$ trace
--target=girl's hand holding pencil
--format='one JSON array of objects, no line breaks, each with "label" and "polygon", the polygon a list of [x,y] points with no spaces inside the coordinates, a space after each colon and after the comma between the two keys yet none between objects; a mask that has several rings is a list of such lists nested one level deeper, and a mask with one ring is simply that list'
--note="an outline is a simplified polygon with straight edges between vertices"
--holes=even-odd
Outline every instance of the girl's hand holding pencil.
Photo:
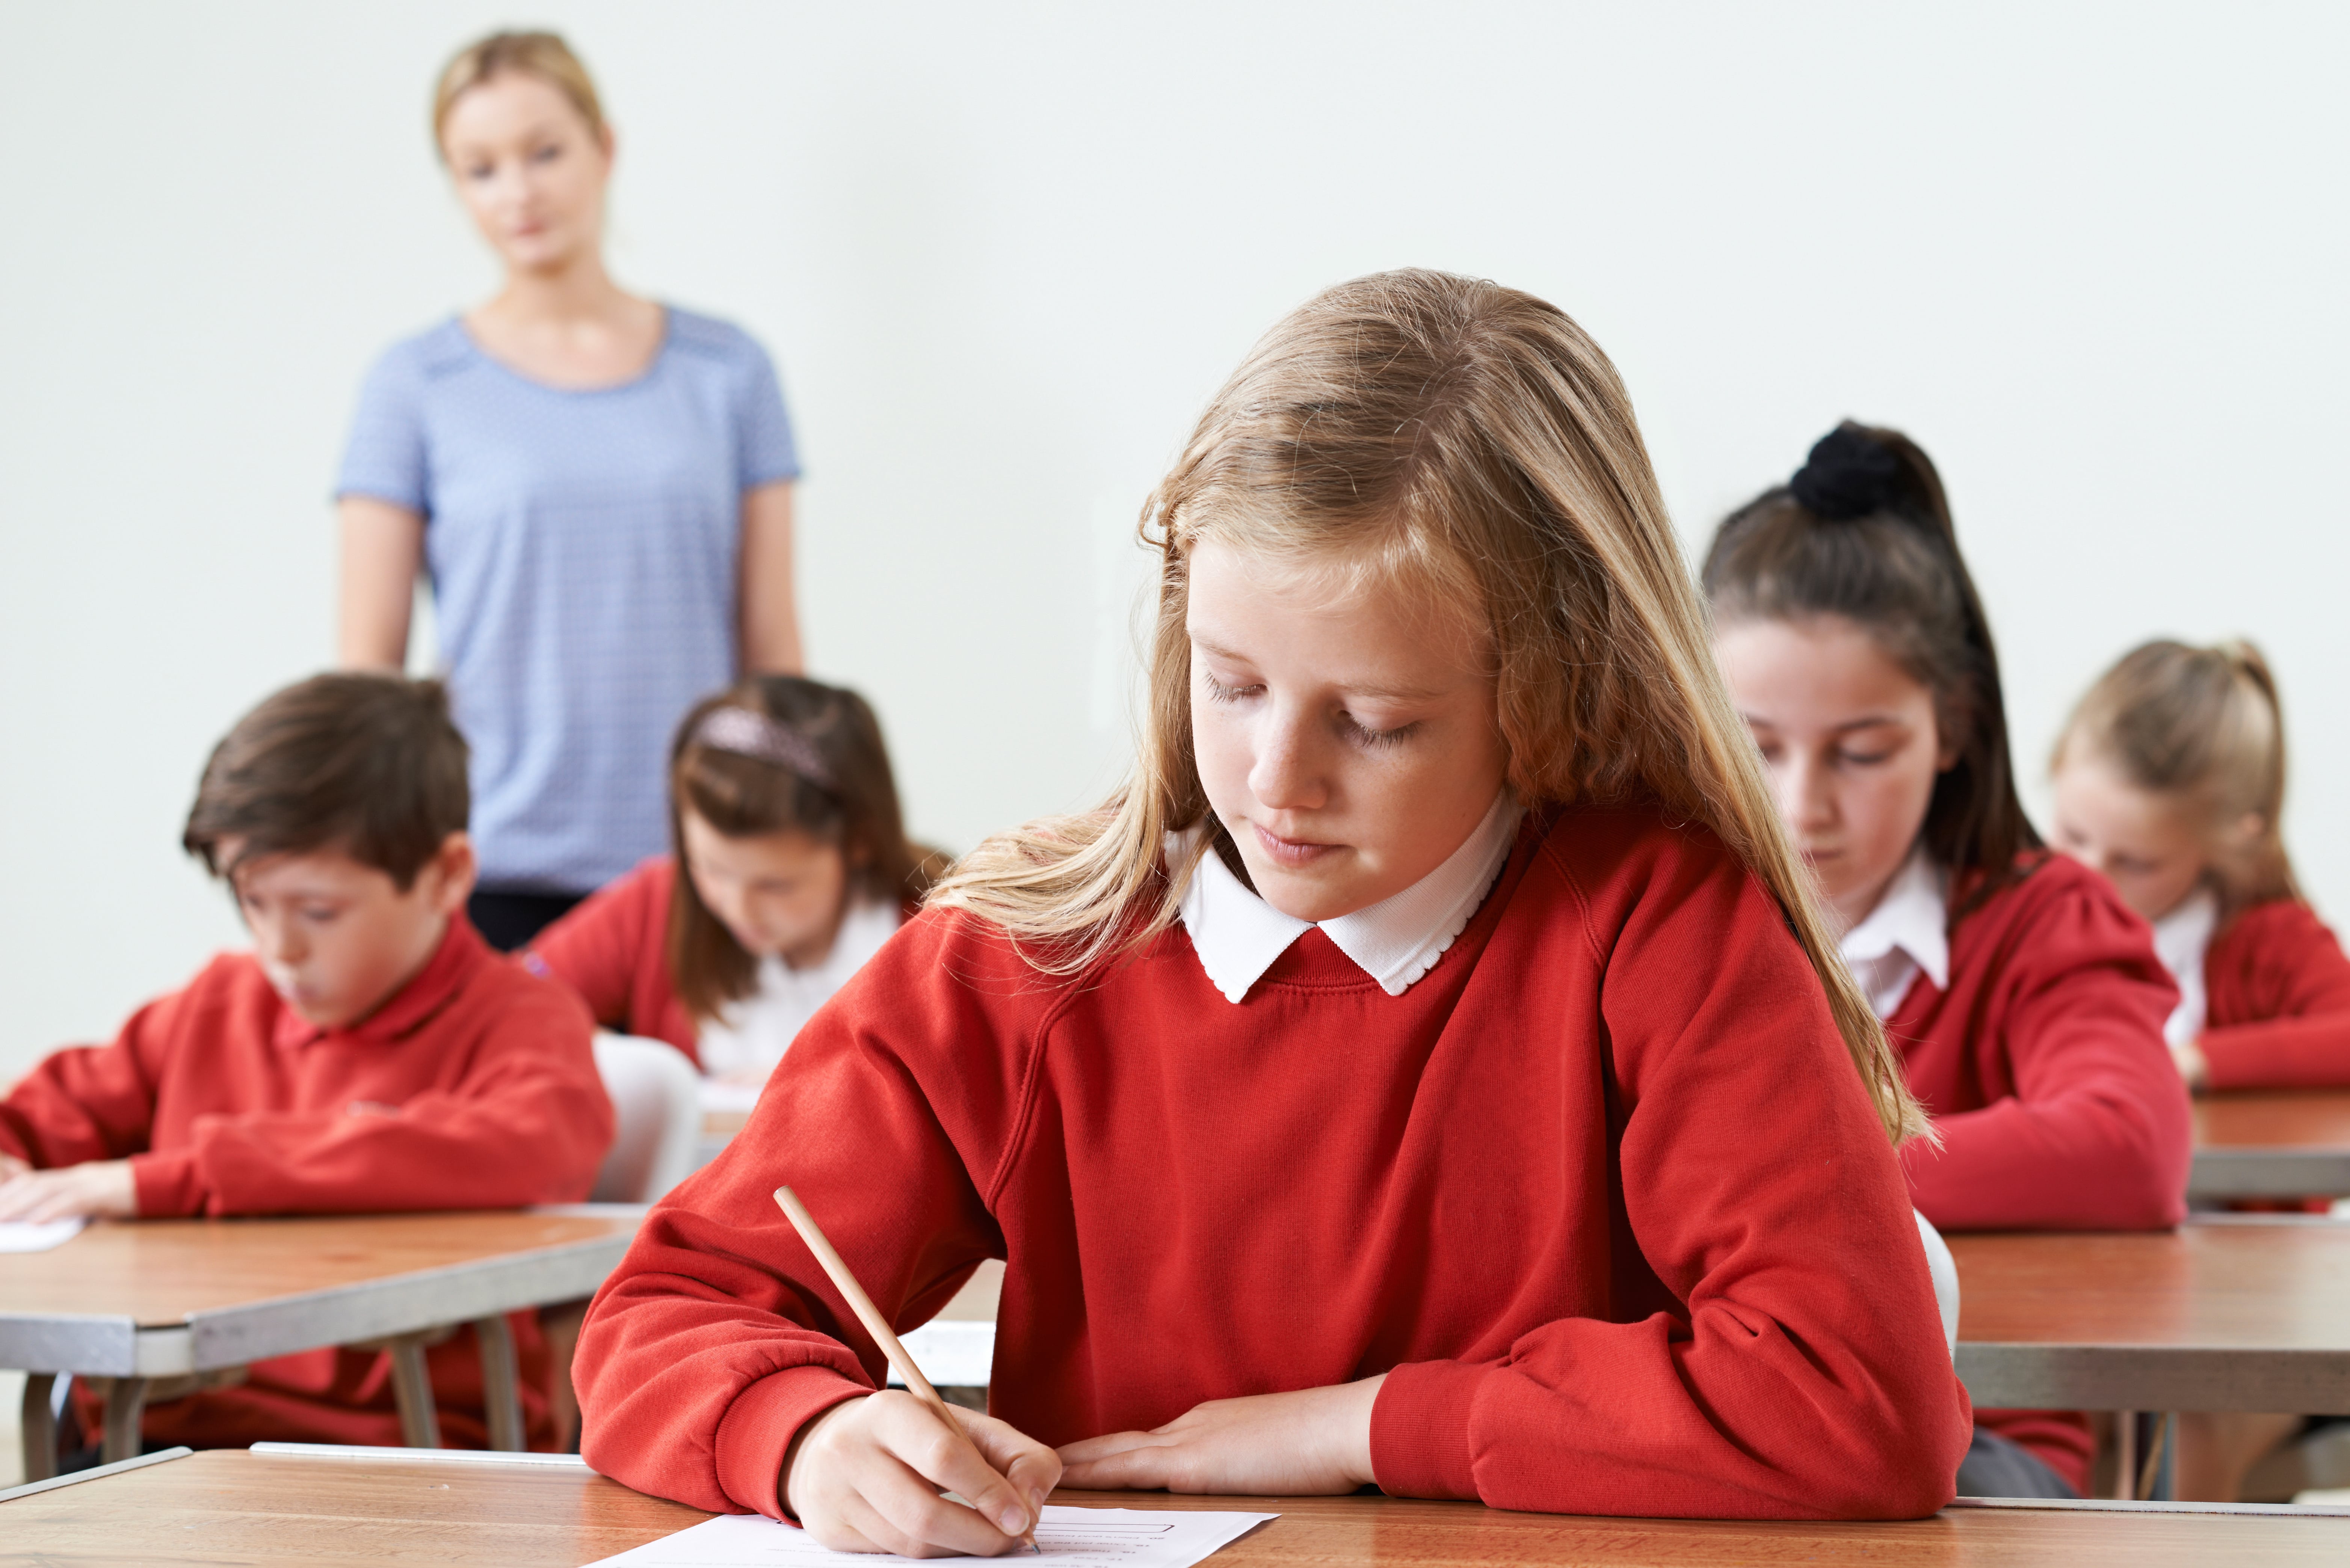
[{"label": "girl's hand holding pencil", "polygon": [[1033,1541],[1034,1527],[1063,1467],[1059,1455],[998,1419],[944,1405],[810,1215],[787,1187],[774,1195],[831,1280],[910,1390],[879,1392],[837,1404],[803,1428],[785,1456],[781,1489],[785,1504],[815,1539],[831,1550],[896,1552],[903,1556],[995,1555]]}]

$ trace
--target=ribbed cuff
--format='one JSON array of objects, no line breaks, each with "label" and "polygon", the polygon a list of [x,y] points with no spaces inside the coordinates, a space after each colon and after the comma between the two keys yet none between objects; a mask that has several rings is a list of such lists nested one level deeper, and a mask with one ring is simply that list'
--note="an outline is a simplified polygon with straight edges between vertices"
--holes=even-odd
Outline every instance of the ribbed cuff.
[{"label": "ribbed cuff", "polygon": [[795,1435],[808,1421],[846,1399],[873,1393],[873,1389],[825,1366],[805,1366],[769,1375],[750,1386],[731,1404],[715,1434],[714,1469],[722,1490],[741,1507],[778,1519],[792,1520],[782,1495],[784,1459]]},{"label": "ribbed cuff", "polygon": [[1447,1360],[1399,1365],[1387,1375],[1371,1412],[1371,1449],[1375,1477],[1382,1490],[1393,1496],[1432,1499],[1476,1500],[1470,1429],[1473,1401],[1482,1380],[1494,1370],[1492,1366]]},{"label": "ribbed cuff", "polygon": [[192,1153],[185,1151],[136,1154],[130,1158],[139,1215],[143,1218],[192,1217],[203,1211],[203,1195]]}]

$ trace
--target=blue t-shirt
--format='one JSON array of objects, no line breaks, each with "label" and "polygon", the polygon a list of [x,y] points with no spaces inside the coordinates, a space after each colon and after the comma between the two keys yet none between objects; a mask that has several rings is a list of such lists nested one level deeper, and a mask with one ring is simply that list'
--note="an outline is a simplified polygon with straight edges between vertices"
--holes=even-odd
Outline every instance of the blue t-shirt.
[{"label": "blue t-shirt", "polygon": [[485,887],[594,889],[666,846],[666,754],[673,728],[691,702],[736,678],[740,507],[745,492],[800,472],[774,366],[752,337],[732,325],[671,307],[661,347],[643,375],[618,387],[577,391],[540,385],[489,358],[454,319],[391,347],[366,378],[336,494],[378,497],[425,517],[425,552],[454,715],[472,749],[473,824]]}]

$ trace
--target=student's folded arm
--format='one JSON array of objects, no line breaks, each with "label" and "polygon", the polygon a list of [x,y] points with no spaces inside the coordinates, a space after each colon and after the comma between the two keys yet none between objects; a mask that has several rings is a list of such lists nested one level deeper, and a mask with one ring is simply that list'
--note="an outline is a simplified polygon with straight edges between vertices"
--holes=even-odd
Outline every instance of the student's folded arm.
[{"label": "student's folded arm", "polygon": [[544,992],[520,1002],[492,1023],[461,1076],[448,1086],[411,1096],[397,1106],[356,1101],[316,1111],[267,1111],[201,1116],[183,1148],[136,1160],[143,1212],[196,1214],[319,1213],[500,1208],[584,1199],[613,1134],[613,1113],[593,1065],[587,1023],[575,999]]},{"label": "student's folded arm", "polygon": [[48,1054],[0,1100],[0,1150],[24,1159],[38,1169],[136,1156],[147,1147],[153,1119],[159,1064],[187,1008],[182,996],[175,994],[148,1004],[132,1016],[114,1042],[103,1046],[69,1047]]},{"label": "student's folded arm", "polygon": [[1980,1109],[1938,1117],[1941,1148],[1915,1145],[1904,1153],[1918,1211],[1942,1229],[2161,1229],[2179,1222],[2192,1147],[2188,1095],[2162,1040],[2162,1023],[2176,1002],[2176,990],[2156,960],[2144,929],[2091,894],[2075,891],[2020,935],[2002,961],[2000,1042],[2013,1074],[2014,1093]]},{"label": "student's folded arm", "polygon": [[1591,1218],[1592,1241],[1612,1251],[1614,1301],[1524,1334],[1498,1359],[1406,1364],[1390,1371],[1373,1412],[1372,1446],[1378,1483],[1391,1494],[1479,1498],[1492,1506],[1572,1513],[1723,1517],[1918,1517],[1943,1505],[1970,1432],[1970,1413],[1946,1350],[1929,1272],[1890,1144],[1832,1022],[1817,981],[1768,898],[1724,857],[1707,867],[1668,867],[1614,930],[1603,932],[1605,1060],[1593,1063],[1621,1117],[1619,1210]]},{"label": "student's folded arm", "polygon": [[2208,1084],[2213,1089],[2334,1087],[2350,1085],[2350,963],[2334,935],[2305,905],[2291,904],[2259,908],[2241,918],[2252,929],[2240,933],[2234,945],[2256,944],[2254,984],[2257,1015],[2252,1020],[2208,1027],[2197,1041],[2208,1064]]},{"label": "student's folded arm", "polygon": [[902,1332],[931,1317],[983,1259],[1003,1256],[1003,1241],[981,1196],[1002,1162],[1021,1097],[1025,1040],[1005,1040],[962,971],[949,917],[933,911],[902,932],[801,1031],[747,1125],[718,1158],[658,1205],[589,1312],[572,1369],[583,1412],[583,1451],[591,1466],[637,1489],[706,1509],[783,1515],[781,1465],[799,1428],[829,1407],[881,1386],[887,1366],[770,1196],[777,1186],[794,1187],[882,1313]]},{"label": "student's folded arm", "polygon": [[2350,1086],[2350,1008],[2337,1013],[2279,1018],[2206,1030],[2197,1042],[2208,1066],[2207,1086],[2215,1090],[2262,1088],[2324,1088]]}]

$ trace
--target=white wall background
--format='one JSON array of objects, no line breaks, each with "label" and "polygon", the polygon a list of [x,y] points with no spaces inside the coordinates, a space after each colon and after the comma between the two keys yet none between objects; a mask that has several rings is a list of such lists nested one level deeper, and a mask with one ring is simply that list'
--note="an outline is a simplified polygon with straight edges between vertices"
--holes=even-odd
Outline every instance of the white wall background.
[{"label": "white wall background", "polygon": [[1686,536],[1797,464],[1811,440],[1846,413],[1908,428],[1938,457],[2004,648],[2018,744],[2033,773],[2073,694],[2123,648],[2150,634],[2258,634],[2282,671],[2297,746],[2291,838],[2321,905],[2350,918],[2344,442],[2350,422],[2350,96],[2340,89],[2350,21],[2334,5],[990,5],[313,4],[0,0],[0,1081],[56,1043],[96,1037],[239,934],[226,902],[175,849],[178,826],[205,750],[244,708],[330,659],[334,555],[327,493],[358,378],[375,351],[487,291],[494,275],[441,181],[423,123],[429,83],[448,51],[499,23],[557,25],[598,73],[622,140],[612,251],[626,284],[742,321],[777,356],[808,461],[802,560],[814,672],[866,689],[889,724],[917,831],[948,846],[1102,791],[1124,755],[1132,515],[1203,400],[1262,328],[1318,286],[1372,269],[1419,263],[1491,275],[1560,302],[1624,368]]}]

